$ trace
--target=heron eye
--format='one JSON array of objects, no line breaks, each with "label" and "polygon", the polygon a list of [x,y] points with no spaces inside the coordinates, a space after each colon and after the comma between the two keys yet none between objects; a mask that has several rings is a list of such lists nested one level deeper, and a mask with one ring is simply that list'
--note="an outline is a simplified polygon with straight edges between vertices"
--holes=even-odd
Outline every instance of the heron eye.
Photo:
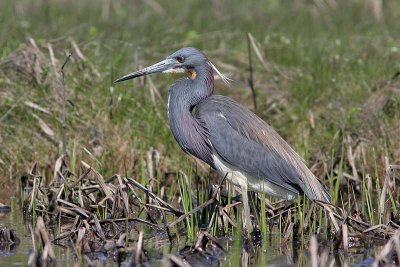
[{"label": "heron eye", "polygon": [[177,56],[176,59],[179,63],[183,63],[185,58],[182,56]]}]

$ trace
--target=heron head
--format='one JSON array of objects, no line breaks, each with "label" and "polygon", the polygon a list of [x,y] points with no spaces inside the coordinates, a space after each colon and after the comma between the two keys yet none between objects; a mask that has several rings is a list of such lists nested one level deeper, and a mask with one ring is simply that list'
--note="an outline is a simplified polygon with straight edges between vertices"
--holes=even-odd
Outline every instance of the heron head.
[{"label": "heron head", "polygon": [[210,63],[205,55],[199,50],[195,48],[189,47],[185,47],[175,52],[169,56],[164,60],[155,64],[140,70],[133,72],[122,77],[116,80],[115,82],[120,82],[142,76],[154,73],[182,73],[189,72],[193,80],[198,73],[194,70],[198,67],[207,64],[213,68],[215,67]]}]

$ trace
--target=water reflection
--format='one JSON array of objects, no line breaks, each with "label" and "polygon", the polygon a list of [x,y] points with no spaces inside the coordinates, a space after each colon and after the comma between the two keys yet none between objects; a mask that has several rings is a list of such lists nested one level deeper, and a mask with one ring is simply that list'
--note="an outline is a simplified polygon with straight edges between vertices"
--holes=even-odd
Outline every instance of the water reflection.
[{"label": "water reflection", "polygon": [[[235,254],[239,251],[240,255],[239,264],[233,264],[234,262],[230,261],[230,264],[234,266],[241,266],[245,267],[250,266],[284,266],[311,266],[309,248],[307,239],[303,242],[290,242],[286,243],[282,242],[282,237],[278,234],[271,233],[268,240],[257,246],[238,246],[234,243],[231,252],[231,259],[233,259]],[[369,266],[372,258],[371,255],[374,255],[375,251],[370,249],[367,250],[362,247],[352,247],[347,255],[341,250],[333,251],[333,244],[324,242],[320,242],[318,249],[318,266]]]},{"label": "water reflection", "polygon": [[14,255],[19,245],[19,243],[11,243],[13,244],[6,243],[2,243],[4,242],[0,243],[0,255],[7,256]]},{"label": "water reflection", "polygon": [[[257,245],[247,244],[240,239],[228,240],[226,237],[220,244],[227,248],[227,253],[209,253],[213,251],[206,251],[204,254],[207,258],[199,258],[201,253],[193,253],[191,265],[196,266],[256,266],[310,266],[310,255],[308,249],[308,242],[306,237],[304,242],[284,242],[280,234],[272,232],[267,240],[262,241]],[[20,207],[14,204],[11,212],[0,217],[0,225],[15,228],[18,235],[21,240],[21,244],[0,244],[0,266],[8,266],[17,264],[22,265],[26,265],[28,258],[33,247],[31,236],[32,230],[29,223],[24,222]],[[355,247],[351,248],[347,256],[340,250],[334,253],[332,248],[332,244],[320,242],[318,250],[319,254],[320,266],[368,266],[371,262],[372,256],[376,253],[375,248],[369,249],[362,247]],[[167,239],[164,240],[162,236],[156,236],[147,239],[144,245],[150,259],[150,265],[157,266],[166,261],[161,261],[162,255],[171,253],[176,255],[181,254],[185,247],[185,242],[180,238],[180,242],[176,241],[172,246]],[[71,248],[55,246],[55,252],[58,266],[74,266],[74,255]],[[109,253],[98,254],[95,253],[91,255],[86,255],[98,265],[117,266],[121,264]],[[188,245],[187,249],[191,249]]]}]

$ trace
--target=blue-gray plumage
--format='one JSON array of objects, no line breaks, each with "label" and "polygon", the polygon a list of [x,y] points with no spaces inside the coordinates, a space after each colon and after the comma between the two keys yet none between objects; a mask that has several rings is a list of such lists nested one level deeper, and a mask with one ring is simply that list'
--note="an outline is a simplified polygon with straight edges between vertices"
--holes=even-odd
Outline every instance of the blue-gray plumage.
[{"label": "blue-gray plumage", "polygon": [[190,47],[181,49],[169,56],[164,61],[122,77],[115,82],[118,82],[157,72],[188,72],[190,76],[177,81],[170,87],[168,103],[168,115],[171,130],[177,142],[186,153],[193,155],[207,163],[232,182],[241,187],[246,215],[245,221],[248,227],[250,223],[247,199],[247,190],[263,192],[289,200],[303,192],[312,200],[330,201],[329,194],[307,167],[302,159],[279,135],[273,128],[253,113],[232,99],[222,96],[213,95],[214,83],[213,71],[216,71],[221,78],[226,79],[214,66],[200,50]]}]

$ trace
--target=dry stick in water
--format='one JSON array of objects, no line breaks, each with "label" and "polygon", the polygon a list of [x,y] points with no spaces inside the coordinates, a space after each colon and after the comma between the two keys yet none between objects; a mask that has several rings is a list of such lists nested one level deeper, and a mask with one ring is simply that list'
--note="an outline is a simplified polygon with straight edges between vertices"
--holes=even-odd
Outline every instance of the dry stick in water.
[{"label": "dry stick in water", "polygon": [[207,228],[207,231],[211,231],[212,225],[216,216],[217,211],[217,207],[215,207],[209,222],[209,224]]},{"label": "dry stick in water", "polygon": [[179,257],[173,254],[169,254],[165,255],[165,258],[170,260],[175,265],[179,267],[190,267],[191,265],[183,259],[182,259]]},{"label": "dry stick in water", "polygon": [[62,145],[63,155],[65,155],[67,154],[66,149],[67,144],[66,135],[66,112],[67,114],[66,107],[66,91],[65,76],[64,69],[69,60],[72,55],[70,54],[69,54],[66,59],[62,66],[60,71],[62,76],[62,116],[61,120],[62,132]]},{"label": "dry stick in water", "polygon": [[34,180],[31,193],[31,199],[28,209],[28,211],[32,213],[33,212],[32,208],[33,210],[33,205],[36,198],[37,190],[38,190],[37,187],[38,189],[37,179],[38,178],[34,177]]},{"label": "dry stick in water", "polygon": [[182,211],[172,206],[161,199],[154,194],[141,184],[132,178],[128,178],[128,181],[139,189],[147,195],[155,200],[162,206],[165,208],[167,208],[169,212],[170,212],[177,216],[184,214]]},{"label": "dry stick in water", "polygon": [[342,234],[343,248],[345,253],[346,253],[347,255],[349,246],[348,239],[348,229],[347,224],[343,223],[342,226]]},{"label": "dry stick in water", "polygon": [[199,233],[198,233],[196,242],[194,246],[194,250],[196,250],[203,251],[202,247],[201,247],[204,236],[204,232],[203,231]]},{"label": "dry stick in water", "polygon": [[106,238],[99,221],[96,215],[94,214],[93,213],[92,217],[96,227],[96,229],[100,237],[103,241],[106,241]]},{"label": "dry stick in water", "polygon": [[311,238],[310,243],[310,248],[309,248],[311,259],[311,267],[318,267],[318,243],[317,239],[315,235],[314,234]]},{"label": "dry stick in water", "polygon": [[335,217],[336,217],[343,221],[344,220],[343,217],[337,214],[332,211],[331,207],[338,208],[334,205],[329,203],[322,202],[324,201],[315,200],[314,202],[323,208],[327,211],[331,221],[333,224],[337,233],[340,231],[338,222],[336,221]]},{"label": "dry stick in water", "polygon": [[84,250],[84,242],[83,238],[85,237],[86,229],[85,227],[82,227],[78,229],[78,236],[75,243],[75,246],[77,250],[77,253],[81,254]]},{"label": "dry stick in water", "polygon": [[178,223],[182,221],[187,217],[190,216],[200,210],[213,203],[214,203],[215,199],[213,197],[206,202],[198,206],[187,213],[186,213],[182,215],[175,221],[170,224],[169,227],[173,227],[174,226]]},{"label": "dry stick in water", "polygon": [[210,240],[220,249],[225,252],[227,252],[224,248],[217,240],[214,236],[213,236],[207,231],[203,231],[204,236],[208,238]]},{"label": "dry stick in water", "polygon": [[56,259],[55,256],[52,243],[51,243],[42,217],[38,217],[36,226],[35,230],[35,234],[37,235],[42,242],[43,246],[43,251],[42,260],[47,261],[48,256],[50,260],[53,261]]},{"label": "dry stick in water", "polygon": [[[89,218],[92,213],[83,208],[80,207],[73,203],[66,201],[62,199],[57,199],[57,202],[59,202],[67,206],[72,207],[67,209],[69,209],[74,211],[78,214],[85,217],[85,218]],[[62,206],[58,206],[59,209]],[[67,207],[63,207],[61,208],[65,208]]]},{"label": "dry stick in water", "polygon": [[388,266],[391,261],[393,254],[396,253],[398,258],[400,258],[400,250],[399,245],[400,233],[400,229],[398,229],[393,235],[389,241],[388,241],[379,254],[375,257],[375,261],[372,265],[373,267],[384,266]]},{"label": "dry stick in water", "polygon": [[[343,215],[343,210],[336,206],[335,205],[316,200],[317,201],[313,201],[325,209],[328,213],[331,220],[335,228],[337,233],[340,231],[338,221],[337,223],[336,218],[341,221],[346,221],[351,227],[359,232],[364,235],[370,232],[375,232],[372,234],[376,234],[380,235],[384,230],[386,236],[387,235],[391,236],[397,228],[393,228],[384,224],[381,224],[372,226],[365,222],[348,215],[345,218],[332,210],[332,208],[339,210]],[[364,230],[360,229],[360,227],[366,228]],[[376,232],[375,230],[381,230],[380,232]],[[352,223],[357,223],[355,224]]]},{"label": "dry stick in water", "polygon": [[139,235],[138,240],[137,246],[135,254],[131,254],[134,255],[135,255],[135,262],[136,266],[139,266],[140,262],[140,258],[142,250],[143,240],[143,231],[140,231]]},{"label": "dry stick in water", "polygon": [[[147,225],[157,230],[162,231],[163,229],[159,227],[159,226],[155,224],[144,220],[139,218],[120,218],[116,219],[107,219],[99,220],[99,223],[103,224],[106,223],[113,223],[130,221],[142,223]],[[95,222],[91,221],[90,223],[92,224]]]}]

